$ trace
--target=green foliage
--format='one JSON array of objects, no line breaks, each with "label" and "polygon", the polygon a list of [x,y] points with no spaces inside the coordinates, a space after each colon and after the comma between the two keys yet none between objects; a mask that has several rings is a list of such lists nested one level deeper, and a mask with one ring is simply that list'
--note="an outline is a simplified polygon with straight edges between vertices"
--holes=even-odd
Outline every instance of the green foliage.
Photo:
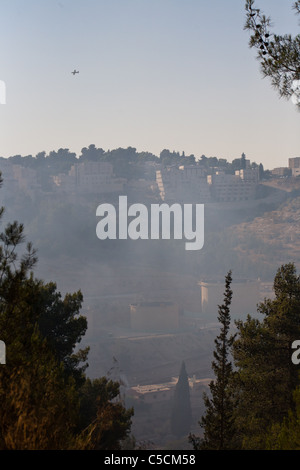
[{"label": "green foliage", "polygon": [[280,424],[294,406],[293,401],[293,393],[299,383],[298,368],[291,362],[291,346],[293,341],[300,337],[300,280],[293,263],[289,263],[279,268],[274,279],[275,300],[267,299],[259,305],[258,311],[263,315],[263,320],[254,319],[249,316],[245,322],[236,322],[238,333],[233,345],[233,355],[235,364],[237,368],[236,387],[239,398],[239,405],[237,411],[239,432],[242,446],[248,449],[264,449],[269,431],[271,427]]},{"label": "green foliage", "polygon": [[103,378],[92,381],[87,379],[80,391],[81,401],[80,399],[81,414],[82,419],[79,426],[83,429],[78,436],[76,440],[76,448],[83,450],[120,450],[122,447],[122,441],[128,439],[131,425],[131,418],[133,414],[133,408],[125,409],[119,398],[119,383]]},{"label": "green foliage", "polygon": [[68,294],[62,299],[53,282],[47,284],[33,278],[32,270],[37,260],[35,252],[28,243],[26,253],[20,254],[20,245],[24,240],[24,226],[15,222],[6,226],[0,237],[0,322],[1,340],[6,344],[6,364],[0,368],[0,450],[104,449],[120,447],[122,439],[127,437],[131,426],[132,409],[127,411],[118,397],[119,384],[103,378],[91,383],[84,375],[85,365],[79,365],[87,359],[88,348],[74,353],[75,348],[87,329],[86,319],[80,315],[82,296],[80,291],[73,294]]},{"label": "green foliage", "polygon": [[[246,321],[236,320],[236,333],[228,339],[230,314],[229,309],[232,293],[230,289],[231,276],[227,277],[223,305],[219,307],[219,320],[222,326],[221,333],[216,340],[216,350],[214,354],[213,370],[215,374],[215,380],[210,383],[210,396],[203,394],[206,411],[199,424],[204,428],[204,438],[190,435],[189,439],[195,449],[201,450],[205,449],[294,450],[300,449],[300,384],[299,368],[292,361],[292,343],[300,337],[300,279],[292,262],[280,266],[274,278],[275,299],[266,299],[258,305],[258,311],[262,319],[247,317]],[[228,360],[229,351],[232,355],[234,368]]]},{"label": "green foliage", "polygon": [[270,431],[267,436],[266,441],[266,446],[267,450],[300,450],[300,387],[298,386],[295,390],[293,394],[294,402],[294,409],[289,411],[287,416],[282,420],[284,421],[280,424],[277,423],[272,426]]},{"label": "green foliage", "polygon": [[73,434],[77,419],[79,404],[78,397],[73,379],[65,379],[63,367],[59,366],[53,355],[49,350],[45,341],[42,340],[37,330],[27,341],[25,355],[23,348],[19,342],[10,343],[8,350],[9,354],[9,359],[6,366],[0,369],[0,450],[45,450],[68,449],[73,441]]},{"label": "green foliage", "polygon": [[226,450],[235,448],[235,433],[234,412],[236,403],[232,391],[232,385],[233,373],[232,364],[229,358],[230,351],[235,337],[229,337],[230,321],[230,307],[232,299],[232,292],[231,288],[232,276],[230,270],[225,278],[225,285],[224,300],[223,304],[219,306],[219,311],[218,320],[221,326],[220,334],[215,341],[214,359],[212,363],[212,368],[215,376],[214,380],[209,383],[210,395],[204,394],[205,413],[202,417],[199,423],[204,430],[204,435],[203,439],[197,438],[197,436],[191,435],[190,440],[196,450]]},{"label": "green foliage", "polygon": [[72,427],[74,427],[74,415],[77,405],[77,399],[72,379],[66,379],[63,367],[59,365],[50,349],[38,330],[38,311],[33,309],[31,303],[31,291],[30,287],[32,278],[28,276],[28,272],[34,265],[36,261],[35,253],[29,243],[26,255],[19,256],[17,247],[24,241],[23,226],[16,222],[7,225],[5,229],[0,235],[1,242],[0,249],[0,324],[1,338],[6,344],[6,365],[0,368],[0,449],[52,449],[58,446],[68,446]]},{"label": "green foliage", "polygon": [[[293,93],[292,85],[294,80],[300,80],[300,34],[292,38],[291,34],[279,35],[270,32],[271,23],[271,19],[262,14],[260,9],[254,8],[254,0],[247,0],[245,7],[247,13],[245,29],[252,31],[249,44],[251,48],[256,48],[258,52],[257,57],[260,63],[262,73],[264,77],[270,77],[273,87],[278,91],[280,96],[290,98]],[[293,4],[297,14],[300,14],[299,0]],[[297,106],[300,108],[300,101]]]},{"label": "green foliage", "polygon": [[86,361],[89,349],[88,347],[75,353],[74,352],[75,348],[81,340],[87,329],[87,321],[85,317],[80,315],[80,311],[83,299],[81,291],[72,294],[67,293],[63,300],[54,281],[46,284],[39,280],[34,280],[31,278],[24,286],[28,289],[27,302],[28,306],[32,311],[32,315],[36,320],[42,337],[47,339],[47,343],[52,350],[58,362],[63,363],[66,374],[72,374],[77,380],[82,381],[87,364],[80,366],[81,362]]},{"label": "green foliage", "polygon": [[160,161],[165,165],[175,164],[182,165],[187,164],[191,164],[195,163],[195,159],[194,155],[187,156],[186,157],[184,152],[183,151],[181,155],[179,152],[171,151],[167,149],[165,149],[160,152]]},{"label": "green foliage", "polygon": [[96,148],[94,144],[90,144],[88,148],[84,147],[81,151],[81,155],[79,156],[79,160],[82,161],[97,161],[101,160],[105,152],[102,148]]}]

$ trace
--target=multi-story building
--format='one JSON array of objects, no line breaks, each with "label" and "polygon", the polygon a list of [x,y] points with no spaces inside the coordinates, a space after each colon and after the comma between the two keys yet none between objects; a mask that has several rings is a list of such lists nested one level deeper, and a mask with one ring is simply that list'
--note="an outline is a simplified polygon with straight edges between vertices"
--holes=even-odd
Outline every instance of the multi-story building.
[{"label": "multi-story building", "polygon": [[207,175],[207,170],[199,166],[193,166],[167,167],[163,169],[156,171],[156,180],[159,190],[161,199],[170,202],[194,202],[203,203],[227,201],[240,201],[253,199],[256,193],[256,189],[259,181],[259,173],[258,168],[249,168],[235,171],[235,174],[227,174],[222,171],[217,170],[214,174]]},{"label": "multi-story building", "polygon": [[277,176],[290,176],[292,173],[292,169],[287,167],[278,167],[271,170],[272,175]]},{"label": "multi-story building", "polygon": [[237,170],[235,171],[235,175],[239,176],[242,180],[248,182],[252,182],[255,184],[257,184],[259,180],[259,172],[258,168],[247,168],[245,169]]},{"label": "multi-story building", "polygon": [[293,169],[298,168],[300,168],[300,157],[292,157],[288,159],[289,167],[289,168]]},{"label": "multi-story building", "polygon": [[113,170],[113,166],[108,162],[85,162],[81,163],[77,163],[73,165],[67,175],[63,174],[59,174],[53,178],[55,185],[62,190],[71,193],[75,192],[83,194],[86,193],[90,193],[97,194],[122,191],[125,183],[125,179],[114,177]]},{"label": "multi-story building", "polygon": [[236,174],[227,174],[219,171],[212,175],[208,175],[207,178],[208,184],[211,185],[211,193],[214,201],[223,202],[230,202],[247,200],[252,199],[255,197],[256,190],[258,182],[258,171],[251,169],[244,170],[239,170],[234,173]]},{"label": "multi-story building", "polygon": [[5,192],[9,194],[14,194],[16,191],[21,190],[26,193],[32,195],[34,194],[34,191],[38,190],[40,187],[38,183],[36,170],[20,165],[14,164],[8,159],[1,159],[0,164],[0,169],[4,183],[3,187]]},{"label": "multi-story building", "polygon": [[168,167],[156,171],[156,180],[159,190],[161,199],[170,202],[195,202],[202,203],[209,202],[211,199],[210,189],[207,180],[205,170],[199,166],[181,166],[179,167],[175,166],[173,167]]}]

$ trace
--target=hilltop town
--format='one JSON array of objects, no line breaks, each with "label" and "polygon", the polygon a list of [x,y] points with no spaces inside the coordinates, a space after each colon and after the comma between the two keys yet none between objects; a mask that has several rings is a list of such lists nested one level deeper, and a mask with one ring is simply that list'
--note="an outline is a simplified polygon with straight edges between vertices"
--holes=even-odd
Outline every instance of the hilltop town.
[{"label": "hilltop town", "polygon": [[263,167],[246,159],[245,154],[231,163],[224,159],[202,157],[196,161],[194,156],[186,157],[175,152],[163,151],[159,158],[147,153],[138,153],[132,148],[115,150],[106,152],[91,145],[88,149],[82,149],[82,154],[78,157],[67,149],[60,149],[56,152],[51,152],[47,156],[44,151],[35,156],[15,156],[8,158],[0,158],[1,170],[5,179],[6,191],[11,194],[15,194],[16,190],[21,190],[32,197],[37,197],[51,193],[69,198],[91,194],[108,196],[115,194],[132,193],[144,197],[155,197],[158,193],[162,200],[173,200],[177,202],[192,200],[203,203],[226,201],[239,201],[253,199],[258,182],[264,175]]},{"label": "hilltop town", "polygon": [[66,149],[55,151],[38,153],[35,157],[16,155],[8,158],[0,157],[0,166],[5,182],[5,190],[7,197],[21,193],[36,199],[42,197],[51,196],[64,201],[82,197],[82,201],[87,201],[87,196],[91,194],[108,199],[120,194],[127,194],[135,198],[140,197],[143,203],[146,198],[180,202],[214,203],[219,202],[239,202],[267,197],[267,187],[280,187],[283,178],[291,189],[297,182],[297,177],[300,176],[299,157],[289,158],[288,166],[265,171],[261,163],[250,162],[244,154],[230,162],[223,158],[201,156],[196,160],[194,155],[186,156],[182,153],[163,150],[159,157],[147,152],[138,153],[135,148],[119,149],[105,152],[102,148],[97,149],[93,144],[87,148],[83,148],[80,157]]},{"label": "hilltop town", "polygon": [[[116,357],[124,378],[126,398],[137,409],[133,428],[140,439],[152,439],[161,423],[161,442],[174,439],[168,432],[169,404],[177,379],[181,361],[185,361],[190,378],[195,428],[202,408],[202,394],[211,376],[210,366],[217,326],[217,307],[222,299],[224,277],[230,268],[233,272],[232,319],[244,318],[248,313],[256,315],[256,304],[266,296],[272,296],[272,281],[274,272],[284,257],[300,263],[300,248],[298,240],[300,213],[300,157],[289,158],[286,167],[264,170],[262,165],[248,160],[245,154],[231,162],[221,158],[203,156],[199,158],[165,150],[158,157],[146,152],[139,153],[133,148],[104,151],[91,145],[78,156],[66,149],[30,156],[15,156],[0,159],[0,170],[4,179],[1,195],[7,218],[23,222],[27,236],[38,250],[39,261],[34,275],[48,281],[55,281],[61,293],[81,290],[84,298],[83,313],[88,317],[88,331],[84,341],[91,346],[89,358],[89,374],[93,377],[105,375],[111,366],[112,358]],[[203,249],[191,254],[179,249],[181,240],[98,240],[96,236],[96,207],[103,202],[118,203],[119,195],[126,195],[131,203],[197,203],[205,205],[205,240]],[[150,406],[152,419],[148,423]]]}]

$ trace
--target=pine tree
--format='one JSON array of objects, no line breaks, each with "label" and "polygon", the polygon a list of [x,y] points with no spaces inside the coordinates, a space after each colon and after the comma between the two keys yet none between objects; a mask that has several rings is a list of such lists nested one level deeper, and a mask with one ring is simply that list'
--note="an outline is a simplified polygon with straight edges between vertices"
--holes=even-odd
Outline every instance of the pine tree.
[{"label": "pine tree", "polygon": [[[270,77],[273,87],[278,90],[280,96],[288,99],[292,98],[293,103],[300,109],[300,34],[292,38],[291,34],[279,35],[272,33],[270,29],[271,23],[271,19],[262,14],[260,9],[254,8],[254,0],[246,0],[246,18],[245,29],[251,31],[251,35],[249,44],[251,48],[256,48],[258,52],[257,58],[261,66],[261,71],[264,77]],[[296,0],[293,7],[298,15],[300,12],[300,1]]]},{"label": "pine tree", "polygon": [[[86,360],[87,350],[80,350],[74,355],[74,350],[86,329],[85,317],[78,316],[82,299],[81,293],[67,294],[62,301],[54,283],[46,284],[33,278],[31,271],[37,260],[36,254],[31,245],[27,244],[27,252],[20,257],[20,245],[24,240],[24,229],[22,224],[14,222],[7,224],[0,236],[0,327],[1,339],[6,347],[6,365],[0,366],[0,450],[116,449],[120,448],[121,441],[127,437],[130,429],[133,410],[126,410],[122,403],[115,400],[119,393],[119,384],[105,379],[91,382],[84,375],[84,367],[78,367],[81,362]],[[81,414],[87,409],[91,410],[87,417]],[[0,207],[0,221],[4,210]],[[2,181],[0,172],[0,187]]]},{"label": "pine tree", "polygon": [[249,316],[245,322],[236,321],[237,333],[232,349],[234,362],[237,369],[239,402],[237,410],[239,431],[242,441],[243,448],[256,450],[265,448],[270,429],[279,425],[288,415],[289,411],[295,409],[293,394],[299,383],[299,371],[297,365],[293,364],[291,359],[293,342],[300,338],[300,278],[293,263],[287,263],[278,269],[274,279],[275,299],[266,299],[258,305],[258,310],[264,317],[260,320]]},{"label": "pine tree", "polygon": [[171,419],[171,429],[173,434],[177,436],[182,436],[188,434],[191,425],[192,417],[190,399],[189,385],[188,378],[184,362],[182,362],[179,377],[175,389]]},{"label": "pine tree", "polygon": [[202,440],[194,435],[190,435],[189,439],[195,449],[224,450],[233,448],[234,430],[234,401],[231,388],[231,382],[233,375],[232,364],[229,359],[230,350],[232,346],[234,337],[229,337],[230,321],[231,321],[230,312],[230,307],[232,299],[232,292],[231,288],[232,276],[230,270],[225,278],[225,282],[224,303],[218,307],[218,320],[221,325],[220,335],[215,339],[216,347],[214,353],[214,359],[212,363],[212,367],[215,376],[215,380],[211,381],[209,386],[210,390],[210,397],[205,392],[204,397],[204,401],[206,412],[202,417],[198,424],[204,429],[204,436]]},{"label": "pine tree", "polygon": [[266,440],[266,450],[300,450],[300,387],[298,386],[294,392],[293,396],[295,405],[293,410],[289,410],[288,415],[283,419],[282,423],[273,425],[268,433]]}]

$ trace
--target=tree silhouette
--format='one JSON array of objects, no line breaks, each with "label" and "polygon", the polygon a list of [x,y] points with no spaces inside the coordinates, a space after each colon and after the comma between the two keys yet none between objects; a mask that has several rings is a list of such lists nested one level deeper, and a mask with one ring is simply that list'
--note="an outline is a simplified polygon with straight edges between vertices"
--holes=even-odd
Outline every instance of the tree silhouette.
[{"label": "tree silhouette", "polygon": [[179,437],[187,434],[190,430],[191,423],[192,419],[190,399],[189,386],[188,378],[184,362],[182,362],[178,381],[176,385],[173,399],[173,403],[171,419],[171,429],[173,434]]},{"label": "tree silhouette", "polygon": [[204,430],[204,438],[200,439],[194,435],[190,435],[189,439],[195,449],[224,450],[231,449],[233,445],[234,431],[234,419],[233,415],[234,407],[234,402],[232,397],[231,382],[233,375],[232,364],[229,359],[229,354],[233,343],[234,337],[229,337],[230,319],[230,308],[232,297],[231,283],[232,281],[231,271],[229,271],[225,279],[224,303],[219,308],[219,314],[218,319],[221,326],[221,330],[219,335],[215,340],[216,348],[214,352],[214,360],[211,365],[215,375],[215,380],[212,380],[209,385],[211,397],[204,393],[204,402],[206,409],[206,413],[201,419],[199,423]]},{"label": "tree silhouette", "polygon": [[[258,8],[254,8],[254,0],[247,0],[245,6],[246,12],[246,18],[245,29],[251,31],[249,46],[257,49],[258,53],[257,58],[260,63],[262,73],[264,77],[270,77],[273,87],[278,91],[280,96],[288,99],[292,97],[294,103],[300,110],[300,34],[293,38],[290,34],[278,35],[271,32],[271,19],[263,14]],[[295,2],[293,7],[298,15],[300,12],[300,0]]]},{"label": "tree silhouette", "polygon": [[[119,384],[104,378],[91,381],[84,376],[85,365],[79,368],[80,363],[86,361],[88,349],[80,350],[75,354],[74,350],[86,330],[86,319],[79,315],[82,299],[81,293],[68,294],[62,299],[56,288],[55,283],[46,284],[33,278],[32,270],[37,260],[36,254],[31,245],[27,245],[27,252],[20,256],[20,245],[24,240],[24,226],[16,222],[8,223],[0,235],[0,325],[1,339],[6,347],[6,363],[0,369],[0,450],[117,449],[121,447],[121,441],[127,437],[130,430],[133,409],[127,410],[119,399]],[[5,209],[0,208],[0,221]],[[86,409],[90,412],[82,415]],[[2,181],[0,172],[0,187]]]},{"label": "tree silhouette", "polygon": [[237,333],[232,350],[234,363],[237,371],[237,393],[239,397],[239,402],[236,411],[239,417],[238,425],[243,447],[247,449],[265,449],[266,441],[270,428],[278,425],[288,414],[289,410],[294,410],[295,406],[293,394],[299,384],[299,368],[291,360],[293,340],[300,338],[300,277],[297,273],[294,263],[288,263],[283,265],[278,269],[274,279],[273,288],[275,296],[273,299],[266,299],[258,305],[258,311],[263,316],[261,321],[249,315],[245,322],[236,321]]}]

